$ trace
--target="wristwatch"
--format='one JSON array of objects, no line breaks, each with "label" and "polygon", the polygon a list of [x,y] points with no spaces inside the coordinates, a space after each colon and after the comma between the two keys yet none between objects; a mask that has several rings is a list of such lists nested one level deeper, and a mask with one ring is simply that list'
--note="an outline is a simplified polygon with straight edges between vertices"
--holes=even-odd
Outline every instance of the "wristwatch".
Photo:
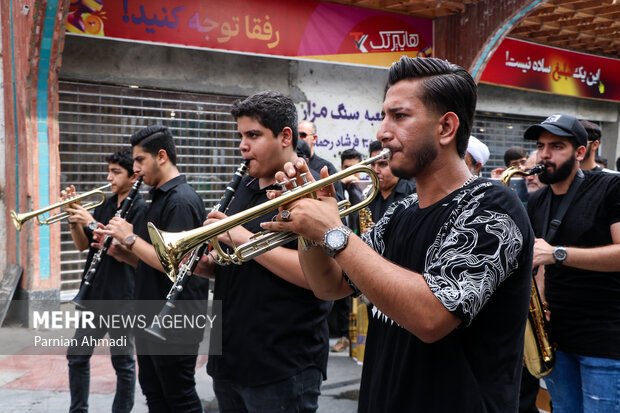
[{"label": "wristwatch", "polygon": [[98,225],[96,221],[91,221],[87,226],[88,229],[92,232],[94,232],[98,227]]},{"label": "wristwatch", "polygon": [[124,241],[124,245],[129,249],[131,250],[137,238],[138,237],[134,234],[132,234],[127,237],[126,237]]},{"label": "wristwatch", "polygon": [[553,252],[553,256],[557,265],[562,265],[566,259],[567,257],[567,252],[566,248],[562,246],[559,246],[555,248]]},{"label": "wristwatch", "polygon": [[324,250],[327,255],[333,258],[335,257],[337,253],[344,249],[347,245],[349,236],[351,234],[351,230],[347,226],[343,225],[329,230],[324,234],[323,247]]}]

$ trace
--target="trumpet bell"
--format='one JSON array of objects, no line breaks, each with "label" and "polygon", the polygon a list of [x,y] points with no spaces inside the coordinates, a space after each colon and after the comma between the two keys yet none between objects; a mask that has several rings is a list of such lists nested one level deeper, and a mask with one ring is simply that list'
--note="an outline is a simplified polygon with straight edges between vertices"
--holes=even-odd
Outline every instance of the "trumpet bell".
[{"label": "trumpet bell", "polygon": [[101,198],[96,202],[90,202],[82,206],[88,210],[96,207],[102,204],[106,198],[103,190],[111,186],[111,184],[107,184],[105,185],[80,195],[79,196],[44,207],[37,210],[25,213],[18,213],[13,210],[10,211],[11,217],[14,225],[19,232],[25,222],[31,219],[36,218],[37,223],[40,225],[48,225],[63,220],[71,215],[67,212],[62,212],[51,216],[43,220],[39,219],[41,215],[58,208],[66,205],[78,203],[87,198],[93,196],[98,196]]}]

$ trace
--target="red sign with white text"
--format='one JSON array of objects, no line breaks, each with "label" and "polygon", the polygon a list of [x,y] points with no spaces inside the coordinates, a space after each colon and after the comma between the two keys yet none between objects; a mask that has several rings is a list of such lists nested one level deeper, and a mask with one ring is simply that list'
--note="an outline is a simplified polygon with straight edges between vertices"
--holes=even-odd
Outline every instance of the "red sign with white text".
[{"label": "red sign with white text", "polygon": [[581,53],[540,45],[510,38],[505,38],[491,58],[479,81],[505,86],[527,89],[577,97],[620,101],[620,60]]},{"label": "red sign with white text", "polygon": [[398,59],[401,55],[418,56],[432,56],[432,21],[377,11],[311,0],[148,0],[72,0],[67,23],[67,31],[73,33],[180,45],[192,47],[229,50],[239,52],[308,58],[385,66]]}]

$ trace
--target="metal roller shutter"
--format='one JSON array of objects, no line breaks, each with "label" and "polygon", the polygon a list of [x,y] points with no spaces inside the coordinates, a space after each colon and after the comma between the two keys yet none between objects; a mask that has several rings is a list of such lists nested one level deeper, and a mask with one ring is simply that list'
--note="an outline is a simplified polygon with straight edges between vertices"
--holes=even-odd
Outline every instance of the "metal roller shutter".
[{"label": "metal roller shutter", "polygon": [[491,171],[496,168],[504,168],[504,152],[509,148],[513,146],[520,146],[526,149],[530,153],[536,150],[536,142],[532,141],[528,141],[523,138],[525,130],[531,125],[539,123],[546,118],[524,117],[512,115],[483,112],[485,113],[477,112],[475,117],[472,135],[475,136],[487,145],[490,151],[490,157],[488,161],[481,171],[482,176],[490,177]]},{"label": "metal roller shutter", "polygon": [[[205,208],[209,209],[217,203],[241,159],[234,119],[230,114],[231,104],[237,97],[138,88],[62,80],[59,86],[59,114],[61,177],[61,189],[73,184],[80,193],[106,184],[107,166],[104,159],[108,155],[124,147],[130,147],[128,137],[139,128],[154,124],[162,124],[169,127],[174,137],[177,148],[177,166],[204,201]],[[77,251],[72,241],[66,219],[61,225],[61,291],[64,299],[71,299],[79,284],[87,253]]]}]

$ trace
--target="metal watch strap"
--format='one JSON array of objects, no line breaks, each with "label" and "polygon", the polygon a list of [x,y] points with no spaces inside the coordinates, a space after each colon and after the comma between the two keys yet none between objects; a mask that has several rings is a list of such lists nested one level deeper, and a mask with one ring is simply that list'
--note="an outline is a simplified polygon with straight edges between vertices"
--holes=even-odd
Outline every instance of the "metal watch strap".
[{"label": "metal watch strap", "polygon": [[[336,254],[345,248],[348,244],[348,239],[352,231],[346,225],[342,225],[331,229],[325,232],[323,242],[323,248],[326,254],[331,257],[335,259]],[[344,244],[340,247],[336,249],[331,248],[327,244],[327,238],[328,234],[334,230],[338,230],[344,233],[345,239]]]}]

